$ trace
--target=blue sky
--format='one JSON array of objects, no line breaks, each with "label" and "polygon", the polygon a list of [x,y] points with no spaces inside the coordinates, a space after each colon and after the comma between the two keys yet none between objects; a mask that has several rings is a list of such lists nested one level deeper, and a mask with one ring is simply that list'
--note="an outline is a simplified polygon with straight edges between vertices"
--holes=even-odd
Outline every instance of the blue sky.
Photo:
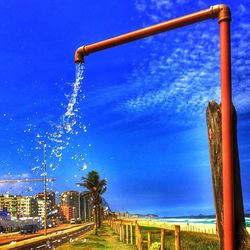
[{"label": "blue sky", "polygon": [[[112,209],[140,213],[156,213],[163,216],[175,215],[206,214],[214,213],[205,116],[206,104],[211,100],[220,101],[219,48],[219,28],[216,20],[207,21],[97,53],[86,58],[83,82],[75,82],[76,67],[73,62],[74,50],[82,45],[88,44],[209,7],[219,3],[214,1],[166,0],[89,1],[85,2],[79,1],[34,1],[3,0],[0,4],[0,63],[1,67],[0,74],[1,87],[0,100],[0,153],[1,179],[30,178],[39,177],[42,173],[43,152],[38,140],[45,140],[48,146],[48,176],[57,178],[55,182],[48,187],[59,192],[71,189],[82,190],[74,185],[91,170],[98,170],[102,177],[108,178],[108,190],[105,196]],[[238,112],[238,129],[240,156],[245,209],[250,209],[249,171],[250,133],[250,58],[249,53],[250,27],[249,2],[245,1],[224,1],[232,9],[232,60],[233,100]],[[12,193],[30,195],[42,190],[42,184],[0,184],[1,193]]]}]

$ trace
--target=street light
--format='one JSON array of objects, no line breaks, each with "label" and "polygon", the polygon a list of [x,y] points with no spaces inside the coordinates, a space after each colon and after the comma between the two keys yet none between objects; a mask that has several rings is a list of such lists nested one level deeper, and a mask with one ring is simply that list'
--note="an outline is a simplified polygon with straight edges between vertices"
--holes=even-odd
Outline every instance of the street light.
[{"label": "street light", "polygon": [[46,145],[45,141],[41,141],[39,142],[42,146],[43,144],[44,150],[44,174],[43,178],[44,184],[44,234],[46,237],[47,233],[47,197],[46,188],[47,180],[46,176],[47,178],[46,165],[47,164],[46,157]]}]

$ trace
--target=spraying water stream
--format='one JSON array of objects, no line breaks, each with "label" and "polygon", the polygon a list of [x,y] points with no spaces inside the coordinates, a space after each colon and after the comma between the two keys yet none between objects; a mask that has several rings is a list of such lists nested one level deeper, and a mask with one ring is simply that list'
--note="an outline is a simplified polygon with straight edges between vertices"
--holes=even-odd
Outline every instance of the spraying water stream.
[{"label": "spraying water stream", "polygon": [[79,110],[76,106],[78,97],[82,83],[84,78],[83,73],[84,75],[84,64],[78,64],[80,65],[76,65],[76,77],[75,81],[72,86],[73,88],[71,95],[69,97],[69,101],[66,107],[66,111],[65,112],[59,120],[59,123],[55,125],[55,130],[54,132],[49,134],[48,139],[54,143],[54,147],[52,149],[52,154],[54,154],[60,161],[62,157],[62,151],[69,145],[70,135],[79,133],[76,131],[74,131],[74,126],[76,125],[78,116],[77,114]]},{"label": "spraying water stream", "polygon": [[[70,180],[71,177],[78,178],[77,172],[85,170],[87,167],[85,160],[86,156],[85,147],[81,142],[81,136],[87,132],[87,127],[84,122],[82,110],[80,106],[85,97],[82,88],[84,76],[84,64],[76,64],[75,78],[74,82],[67,84],[60,84],[58,94],[55,98],[52,105],[56,106],[51,108],[51,112],[46,110],[35,119],[37,112],[30,114],[26,117],[27,124],[24,124],[24,139],[15,140],[11,138],[10,142],[16,149],[16,153],[21,161],[20,166],[25,165],[30,168],[31,172],[17,173],[10,170],[11,163],[7,161],[0,166],[6,165],[6,173],[2,179],[12,179],[37,178],[44,175],[43,170],[43,147],[38,143],[42,141],[46,142],[47,148],[47,169],[49,178],[54,177],[55,170],[68,164],[75,167],[71,169],[72,176],[68,176]],[[1,186],[1,188],[7,192],[16,192],[19,194],[36,192],[37,187],[42,185],[36,183],[32,184],[28,183],[18,183],[11,186]],[[48,190],[56,190],[53,187],[53,182],[48,182]],[[39,101],[44,104],[42,95]],[[61,162],[64,156],[66,162]],[[58,95],[60,99],[56,99]],[[36,106],[36,102],[32,104]],[[60,103],[62,108],[60,108]]]}]

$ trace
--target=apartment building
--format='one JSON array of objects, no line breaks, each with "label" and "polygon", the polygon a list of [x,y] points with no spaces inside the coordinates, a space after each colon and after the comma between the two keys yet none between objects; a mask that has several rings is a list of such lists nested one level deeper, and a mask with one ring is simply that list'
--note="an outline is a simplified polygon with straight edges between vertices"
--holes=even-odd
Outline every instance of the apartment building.
[{"label": "apartment building", "polygon": [[37,208],[38,210],[36,198],[35,196],[27,196],[15,195],[5,194],[1,194],[0,197],[0,208],[7,208],[7,209],[11,215],[12,218],[30,217],[38,216],[37,215],[38,213]]}]

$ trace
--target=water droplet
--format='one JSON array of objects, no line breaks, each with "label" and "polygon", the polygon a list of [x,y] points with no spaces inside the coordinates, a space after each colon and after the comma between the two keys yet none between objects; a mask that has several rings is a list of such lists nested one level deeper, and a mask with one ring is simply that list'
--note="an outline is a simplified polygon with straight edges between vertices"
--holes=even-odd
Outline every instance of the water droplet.
[{"label": "water droplet", "polygon": [[82,169],[83,171],[87,169],[87,164],[85,162],[82,167]]}]

